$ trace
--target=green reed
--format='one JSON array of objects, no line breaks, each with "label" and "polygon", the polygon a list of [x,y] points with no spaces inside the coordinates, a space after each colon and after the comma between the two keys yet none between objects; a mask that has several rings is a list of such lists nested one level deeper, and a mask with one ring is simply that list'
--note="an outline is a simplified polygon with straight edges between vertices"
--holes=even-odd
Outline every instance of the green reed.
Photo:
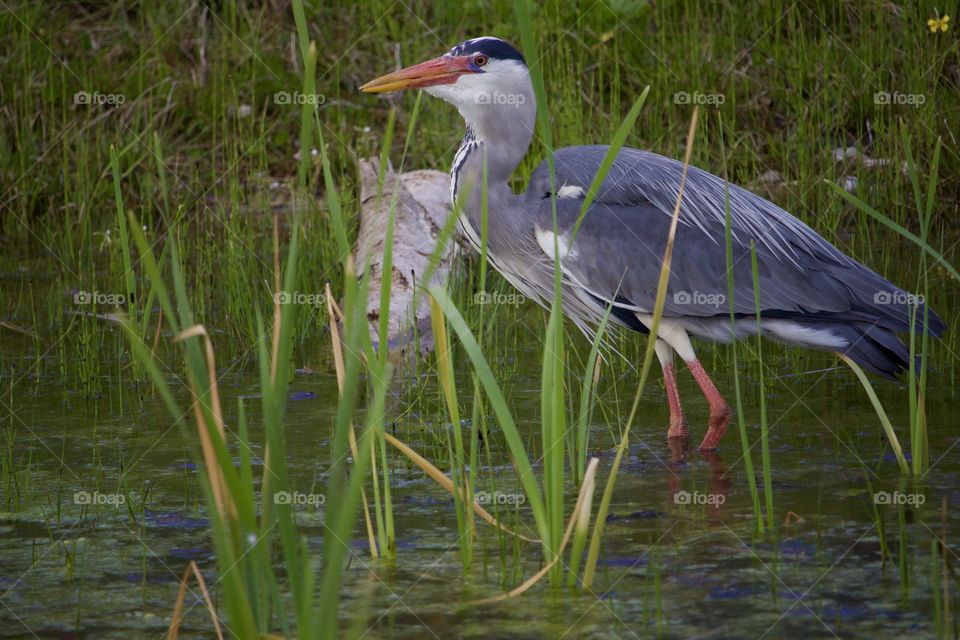
[{"label": "green reed", "polygon": [[[922,476],[928,472],[930,463],[928,447],[926,418],[923,400],[926,394],[929,335],[927,324],[928,316],[917,318],[918,305],[912,305],[909,343],[908,386],[909,420],[912,466],[908,465],[894,430],[877,396],[865,374],[848,358],[841,356],[854,371],[861,382],[879,417],[902,472]],[[913,186],[920,232],[919,236],[877,210],[856,196],[829,182],[835,191],[859,210],[919,247],[920,274],[917,289],[925,302],[929,300],[928,268],[926,263],[930,257],[958,282],[960,274],[929,242],[936,196],[940,159],[941,139],[936,141],[928,172],[928,181],[925,195],[920,185],[919,170],[913,157],[909,135],[904,127],[902,136],[909,177]],[[917,322],[922,325],[918,343]],[[929,308],[926,303],[923,308],[926,315]],[[919,362],[919,373],[915,364]]]},{"label": "green reed", "polygon": [[[774,524],[772,478],[766,405],[766,389],[764,377],[763,354],[763,339],[759,277],[759,270],[755,244],[751,241],[750,248],[756,323],[756,348],[757,358],[761,364],[758,368],[758,386],[760,417],[761,464],[763,479],[765,512],[767,528],[773,530]],[[755,485],[755,479],[750,476],[749,481]]]},{"label": "green reed", "polygon": [[[169,247],[169,265],[153,256],[153,246],[130,213],[130,231],[168,327],[183,347],[193,405],[184,413],[136,323],[137,312],[132,310],[123,326],[132,348],[186,439],[194,444],[196,458],[205,470],[202,486],[208,507],[229,626],[240,637],[258,637],[279,627],[286,636],[329,638],[337,636],[341,574],[347,556],[369,457],[360,455],[347,473],[347,441],[357,403],[364,341],[370,342],[365,327],[365,280],[357,285],[345,254],[344,272],[346,347],[344,390],[334,427],[325,522],[323,562],[319,576],[314,576],[305,537],[297,531],[293,504],[276,498],[289,490],[283,426],[288,384],[292,376],[291,353],[298,306],[274,298],[272,326],[268,331],[258,311],[256,319],[265,459],[259,491],[255,485],[246,412],[241,401],[236,433],[225,424],[219,398],[212,340],[194,315],[174,230],[169,228],[163,255]],[[389,367],[380,365],[360,443],[361,450],[371,450],[371,436],[382,426]],[[281,275],[278,254],[275,260],[277,289],[294,292],[300,279],[299,240],[302,230],[299,220],[294,217],[286,262]],[[277,544],[292,596],[293,618],[289,615],[273,564]],[[239,468],[234,467],[227,446],[232,434],[241,446]],[[199,438],[192,438],[180,419],[193,412]],[[305,57],[309,77],[316,47],[310,46]],[[170,269],[173,286],[172,297],[165,283],[164,268]],[[302,117],[310,137],[314,114],[308,112]],[[120,189],[116,187],[118,215],[123,213]],[[124,248],[124,262],[129,265],[129,251]],[[279,251],[275,226],[275,251]],[[172,626],[180,625],[176,615]],[[327,195],[335,201],[336,192]]]},{"label": "green reed", "polygon": [[[757,488],[752,456],[752,445],[747,431],[740,377],[740,368],[738,360],[738,351],[735,344],[731,351],[732,367],[734,375],[734,394],[736,414],[743,462],[753,510],[756,533],[762,535],[764,531],[764,520]],[[731,215],[729,190],[725,185],[724,196],[725,228],[724,232],[727,294],[729,303],[730,331],[735,334],[735,290]],[[723,174],[726,179],[726,162],[724,161]],[[718,118],[721,130],[723,126],[722,121]],[[755,283],[754,290],[758,289]],[[721,132],[721,142],[723,137]]]},{"label": "green reed", "polygon": [[[278,322],[269,330],[258,320],[262,338],[257,345],[260,379],[265,461],[259,491],[255,485],[246,412],[241,402],[236,433],[224,424],[215,371],[213,345],[205,329],[195,323],[176,241],[169,239],[170,257],[168,266],[157,262],[146,237],[131,214],[132,235],[170,331],[183,346],[193,403],[184,411],[159,364],[130,321],[123,324],[134,355],[141,362],[168,409],[181,428],[205,472],[202,485],[209,512],[229,625],[239,637],[256,637],[279,627],[287,634],[319,638],[336,636],[341,571],[348,548],[368,459],[359,457],[347,478],[346,429],[354,413],[356,393],[345,395],[337,413],[328,495],[335,496],[326,507],[323,565],[317,590],[304,537],[297,532],[293,506],[275,497],[289,490],[283,427],[288,382],[291,377],[290,353],[296,305],[275,303]],[[366,309],[352,278],[346,282],[345,314],[351,320],[345,341],[348,353],[360,354]],[[294,619],[288,618],[273,563],[273,551],[278,543],[293,597]],[[282,281],[286,287],[293,287],[298,277],[298,223],[294,223]],[[361,443],[366,447],[377,416],[382,417],[385,383],[373,397]],[[360,375],[359,355],[347,355],[347,390],[355,391]],[[239,468],[234,467],[228,447],[231,434],[240,446]],[[199,438],[192,436],[181,419],[193,412]],[[169,292],[162,272],[169,267],[174,293]]]}]

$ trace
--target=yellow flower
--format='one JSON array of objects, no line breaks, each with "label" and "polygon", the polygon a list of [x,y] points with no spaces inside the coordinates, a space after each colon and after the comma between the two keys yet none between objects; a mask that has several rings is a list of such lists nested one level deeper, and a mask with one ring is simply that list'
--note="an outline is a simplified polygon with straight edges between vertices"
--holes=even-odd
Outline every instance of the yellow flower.
[{"label": "yellow flower", "polygon": [[931,32],[936,33],[937,31],[946,32],[949,27],[949,15],[943,15],[945,16],[929,19],[927,22]]}]

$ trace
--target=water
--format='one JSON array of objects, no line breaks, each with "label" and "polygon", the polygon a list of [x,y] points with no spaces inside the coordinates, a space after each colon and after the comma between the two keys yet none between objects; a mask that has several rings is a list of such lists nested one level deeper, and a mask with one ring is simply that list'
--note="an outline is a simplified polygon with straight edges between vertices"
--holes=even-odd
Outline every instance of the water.
[{"label": "water", "polygon": [[[931,561],[931,541],[940,536],[954,550],[960,529],[960,452],[949,361],[932,372],[927,402],[933,470],[924,481],[902,480],[872,409],[850,371],[819,370],[832,363],[828,355],[801,360],[800,376],[780,351],[770,350],[772,373],[783,377],[766,380],[777,535],[760,539],[754,533],[752,506],[735,421],[716,455],[670,449],[666,437],[667,416],[658,378],[648,388],[618,482],[593,594],[549,590],[543,583],[515,600],[489,605],[468,604],[515,586],[540,568],[540,550],[530,545],[502,557],[497,532],[481,524],[475,565],[466,577],[461,565],[451,498],[404,459],[392,455],[398,548],[397,564],[370,561],[361,538],[346,574],[344,624],[366,608],[366,638],[495,637],[526,638],[818,638],[935,637],[932,579],[942,580],[943,564]],[[130,383],[127,365],[106,365],[93,400],[63,382],[51,364],[38,379],[23,375],[32,362],[29,340],[5,342],[0,413],[5,453],[13,462],[4,477],[0,523],[0,637],[163,637],[187,561],[196,560],[210,586],[218,579],[190,447],[153,394]],[[293,485],[301,494],[323,496],[297,508],[303,529],[318,556],[321,545],[325,479],[337,386],[324,344],[316,344],[312,375],[298,375],[291,385],[286,432]],[[538,442],[540,344],[524,332],[537,333],[545,320],[538,309],[526,309],[517,336],[494,343],[492,359],[530,446]],[[391,410],[394,434],[443,467],[447,425],[433,380],[427,377],[396,391]],[[600,488],[612,461],[611,425],[627,414],[637,374],[617,365],[602,381],[591,441],[601,459]],[[223,360],[221,388],[228,426],[234,424],[237,398],[245,398],[251,421],[251,440],[258,443],[257,379],[252,370]],[[505,450],[495,446],[479,488],[508,494],[516,491]],[[883,382],[877,386],[905,447],[909,447],[905,385]],[[681,371],[681,387],[694,445],[705,429],[707,409],[687,372]],[[187,598],[182,637],[212,637],[212,627],[195,586]],[[759,432],[756,378],[744,367],[745,414],[751,437]],[[723,363],[706,356],[707,369],[719,369],[718,384],[733,399],[733,384]],[[533,521],[524,505],[504,519],[523,532]],[[901,505],[879,505],[881,532],[874,511],[874,493],[883,491]],[[460,389],[471,389],[467,371],[460,372]],[[881,555],[881,534],[890,555]],[[960,588],[950,577],[950,594]]]}]

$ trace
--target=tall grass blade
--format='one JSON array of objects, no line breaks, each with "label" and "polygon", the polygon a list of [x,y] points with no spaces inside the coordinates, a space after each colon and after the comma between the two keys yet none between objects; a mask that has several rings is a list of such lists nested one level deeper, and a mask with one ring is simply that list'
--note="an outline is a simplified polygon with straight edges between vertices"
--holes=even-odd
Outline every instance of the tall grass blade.
[{"label": "tall grass blade", "polygon": [[673,249],[687,175],[698,121],[699,107],[695,107],[691,119],[687,135],[683,169],[665,248],[658,284],[650,330],[641,370],[640,378],[629,415],[622,431],[622,436],[597,514],[584,571],[583,587],[586,591],[591,588],[599,556],[601,540],[610,506],[620,464],[628,446],[629,436],[651,365],[657,333],[665,302],[669,279]]},{"label": "tall grass blade", "polygon": [[[329,283],[325,284],[325,299],[327,307],[331,334],[332,351],[334,356],[335,373],[338,385],[338,391],[342,395],[344,384],[345,372],[340,333],[334,309],[336,305]],[[361,488],[361,501],[363,509],[365,525],[371,557],[375,559],[379,557],[378,550],[365,491]],[[360,456],[352,423],[349,432],[349,444],[352,456],[356,459]]]},{"label": "tall grass blade", "polygon": [[388,442],[409,459],[447,492],[463,501],[472,503],[472,511],[490,525],[501,530],[507,534],[529,543],[540,544],[539,540],[527,537],[510,529],[501,523],[481,506],[475,502],[450,480],[443,472],[414,450],[391,434],[387,433],[385,437]]},{"label": "tall grass blade", "polygon": [[[759,269],[755,245],[751,240],[750,246],[751,256],[751,266],[756,316],[757,339],[758,377],[761,435],[761,456],[767,528],[772,530],[774,526],[772,476],[767,415],[763,356],[762,351],[763,330],[762,326],[759,275]],[[751,483],[755,482],[754,477],[749,478]]]},{"label": "tall grass blade", "polygon": [[189,581],[191,575],[195,576],[202,595],[203,601],[210,615],[218,640],[223,640],[223,636],[218,615],[208,590],[204,579],[195,561],[191,560],[188,564],[181,581],[171,622],[168,628],[167,640],[177,640],[182,619],[182,614]]},{"label": "tall grass blade", "polygon": [[844,361],[852,369],[862,385],[882,424],[884,431],[897,459],[898,465],[903,473],[908,474],[910,469],[907,463],[901,446],[891,423],[872,385],[860,366],[847,356],[838,352],[838,357]]},{"label": "tall grass blade", "polygon": [[[134,325],[138,324],[136,299],[137,295],[135,275],[133,271],[127,222],[121,188],[121,172],[117,150],[111,144],[110,151],[111,170],[113,178],[114,194],[116,209],[123,268],[125,290],[123,294],[126,300],[127,311]],[[148,313],[149,309],[145,309],[143,313]]]},{"label": "tall grass blade", "polygon": [[[734,375],[735,405],[741,445],[742,456],[750,494],[757,534],[762,535],[765,529],[752,458],[752,450],[746,426],[740,379],[740,369],[736,344],[732,347],[732,367]],[[731,214],[729,189],[726,182],[724,188],[726,282],[728,294],[730,327],[732,332],[736,322],[734,268]],[[724,151],[723,156],[723,173],[725,180],[727,175],[726,156]],[[722,139],[722,119],[718,118],[721,128],[721,141]]]},{"label": "tall grass blade", "polygon": [[458,541],[461,551],[461,557],[465,571],[471,566],[474,538],[473,510],[470,505],[473,501],[473,487],[467,466],[456,386],[453,370],[453,363],[450,345],[442,310],[435,298],[430,298],[431,319],[440,388],[450,417],[450,428],[454,445],[451,455],[451,472],[452,484],[457,487],[462,487],[463,491],[453,491],[458,528]]},{"label": "tall grass blade", "polygon": [[925,241],[908,230],[901,225],[882,214],[853,194],[849,193],[839,185],[829,180],[825,182],[842,197],[865,213],[877,220],[903,237],[914,243],[938,262],[955,280],[960,281],[960,273],[938,252]]},{"label": "tall grass blade", "polygon": [[474,337],[459,311],[441,287],[432,287],[429,291],[443,312],[449,323],[456,333],[474,368],[503,432],[509,451],[518,471],[518,477],[532,510],[540,539],[545,540],[549,539],[546,513],[544,502],[518,429],[501,390],[493,374]]},{"label": "tall grass blade", "polygon": [[476,605],[489,604],[506,600],[517,596],[528,590],[557,566],[564,550],[575,528],[584,513],[589,514],[590,496],[595,488],[595,478],[599,460],[593,457],[588,465],[586,473],[573,510],[560,540],[559,545],[552,560],[521,585],[504,594],[471,603]]}]

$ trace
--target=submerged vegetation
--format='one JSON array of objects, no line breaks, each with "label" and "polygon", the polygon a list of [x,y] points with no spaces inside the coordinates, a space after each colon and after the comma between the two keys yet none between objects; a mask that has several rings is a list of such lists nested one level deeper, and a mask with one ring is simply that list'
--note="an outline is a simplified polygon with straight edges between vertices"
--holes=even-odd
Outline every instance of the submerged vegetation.
[{"label": "submerged vegetation", "polygon": [[[201,637],[381,637],[487,635],[686,637],[713,629],[698,613],[701,601],[727,614],[737,634],[866,637],[891,631],[957,638],[958,421],[956,415],[960,158],[960,64],[956,36],[933,5],[673,3],[453,3],[175,2],[22,4],[0,14],[9,42],[2,70],[0,265],[0,618],[3,634]],[[370,270],[351,262],[360,204],[355,161],[375,154],[399,170],[448,167],[463,125],[452,108],[413,96],[377,100],[356,91],[363,81],[481,34],[495,34],[523,46],[541,107],[534,146],[518,170],[519,183],[551,148],[597,142],[646,148],[712,171],[779,203],[855,258],[927,301],[951,327],[939,340],[917,330],[905,338],[921,366],[898,383],[879,382],[833,356],[758,341],[700,348],[731,392],[738,426],[716,453],[689,452],[666,442],[666,415],[647,337],[620,334],[604,321],[590,340],[565,323],[558,303],[546,312],[515,296],[481,256],[466,256],[448,286],[428,289],[435,351],[398,363],[385,350],[389,318],[366,315]],[[671,243],[657,287],[656,324],[666,295]],[[393,222],[390,218],[381,265],[390,273]],[[454,217],[437,233],[438,247],[454,240]]]}]

